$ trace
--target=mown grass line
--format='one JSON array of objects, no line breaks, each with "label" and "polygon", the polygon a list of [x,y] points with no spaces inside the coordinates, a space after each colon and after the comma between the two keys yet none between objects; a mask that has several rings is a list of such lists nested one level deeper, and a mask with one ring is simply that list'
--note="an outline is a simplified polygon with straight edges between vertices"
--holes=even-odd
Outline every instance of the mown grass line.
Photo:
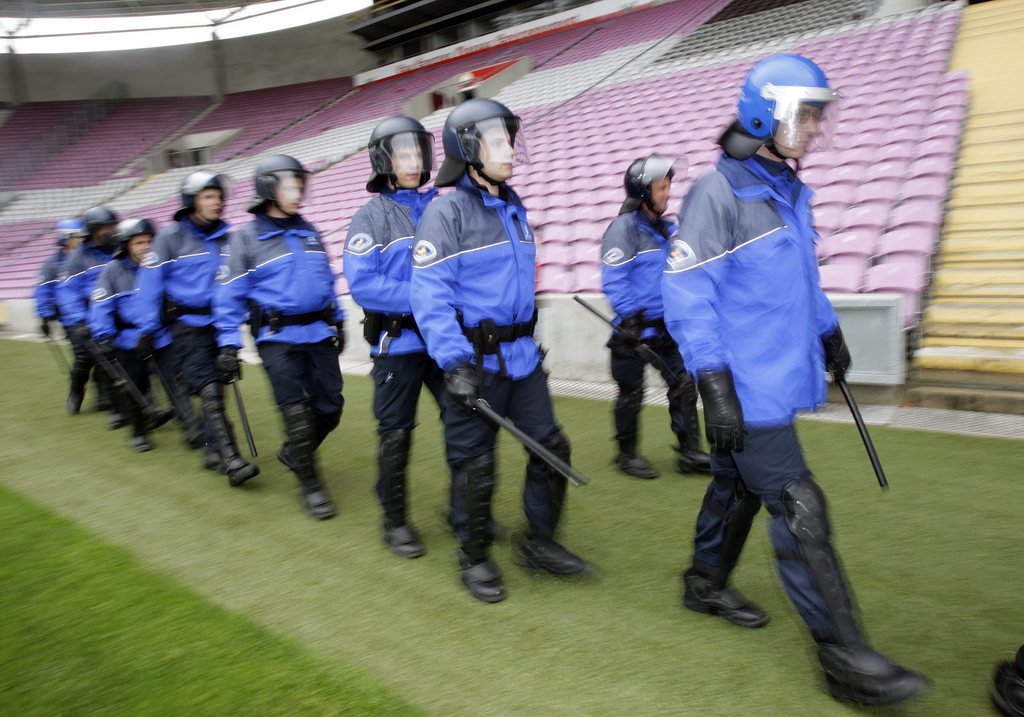
[{"label": "mown grass line", "polygon": [[[805,633],[778,587],[760,517],[735,578],[740,587],[774,616],[764,630],[744,631],[679,607],[679,574],[688,560],[692,526],[707,481],[675,474],[664,408],[644,409],[644,450],[664,473],[657,481],[632,481],[611,470],[611,404],[558,398],[555,408],[574,446],[574,463],[593,479],[591,485],[572,491],[563,533],[566,543],[598,565],[598,577],[581,583],[532,576],[514,565],[507,544],[494,549],[509,586],[510,600],[492,607],[473,602],[459,584],[451,555],[455,545],[441,519],[448,491],[435,407],[423,401],[411,468],[412,514],[430,552],[416,562],[393,558],[378,540],[378,510],[372,493],[376,446],[369,379],[348,378],[342,426],[321,449],[324,473],[342,511],[336,519],[318,524],[300,512],[292,480],[272,457],[281,433],[261,368],[248,369],[243,385],[265,472],[241,490],[230,490],[223,477],[204,472],[170,426],[156,433],[158,451],[132,455],[96,414],[62,415],[64,386],[41,346],[0,341],[0,360],[6,367],[5,411],[14,418],[1,439],[3,483],[131,550],[147,568],[158,570],[220,605],[305,646],[328,665],[354,666],[433,715],[837,715],[857,713],[825,695]],[[800,427],[809,462],[828,492],[839,547],[876,646],[935,679],[930,695],[898,711],[907,715],[986,715],[985,688],[992,665],[1024,637],[1018,615],[1024,576],[1013,547],[1024,497],[1019,442],[881,429],[872,432],[894,489],[880,494],[853,426],[807,422]],[[511,528],[521,521],[522,452],[503,436],[496,515]]]}]

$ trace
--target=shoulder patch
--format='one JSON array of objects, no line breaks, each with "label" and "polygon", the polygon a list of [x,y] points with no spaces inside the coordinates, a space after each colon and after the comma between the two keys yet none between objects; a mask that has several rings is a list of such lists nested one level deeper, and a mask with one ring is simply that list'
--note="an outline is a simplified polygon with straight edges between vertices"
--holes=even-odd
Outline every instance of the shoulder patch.
[{"label": "shoulder patch", "polygon": [[372,236],[363,232],[355,234],[349,238],[347,245],[346,250],[354,254],[360,255],[365,253],[374,246],[375,242]]},{"label": "shoulder patch", "polygon": [[105,290],[101,287],[96,287],[92,292],[90,296],[90,301],[97,302],[103,300],[107,295]]},{"label": "shoulder patch", "polygon": [[415,263],[419,264],[423,264],[437,257],[437,249],[428,240],[419,240],[415,246],[413,252],[413,258]]},{"label": "shoulder patch", "polygon": [[668,259],[667,259],[670,269],[675,270],[681,270],[697,264],[695,252],[686,242],[681,239],[676,239],[671,242]]},{"label": "shoulder patch", "polygon": [[621,261],[624,257],[624,253],[622,249],[617,247],[613,247],[604,254],[602,258],[603,262],[607,264],[615,264]]},{"label": "shoulder patch", "polygon": [[230,273],[229,268],[227,264],[221,264],[218,268],[215,278],[216,281],[221,282],[225,281],[229,277]]},{"label": "shoulder patch", "polygon": [[149,267],[153,267],[157,266],[160,262],[160,258],[158,254],[154,251],[150,251],[143,259],[140,266]]},{"label": "shoulder patch", "polygon": [[305,243],[307,247],[319,247],[320,245],[319,235],[315,233],[310,233],[305,238]]}]

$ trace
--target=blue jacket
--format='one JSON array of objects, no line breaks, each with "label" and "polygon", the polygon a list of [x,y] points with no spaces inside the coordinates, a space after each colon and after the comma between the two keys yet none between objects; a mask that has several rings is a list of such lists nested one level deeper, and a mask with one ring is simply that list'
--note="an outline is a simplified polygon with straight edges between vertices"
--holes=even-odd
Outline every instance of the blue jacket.
[{"label": "blue jacket", "polygon": [[36,308],[37,315],[43,319],[52,319],[59,318],[59,310],[56,297],[56,291],[66,259],[65,251],[61,247],[57,252],[46,259],[41,267],[35,294]]},{"label": "blue jacket", "polygon": [[325,321],[282,327],[274,333],[267,324],[270,314],[275,311],[281,316],[306,314],[328,309],[339,326],[345,316],[335,296],[335,276],[317,230],[298,215],[287,222],[276,223],[264,214],[257,214],[254,220],[230,235],[228,261],[222,269],[216,293],[214,319],[220,346],[242,346],[239,326],[249,318],[249,301],[262,308],[263,324],[255,340],[299,344],[317,343],[337,336],[336,329]]},{"label": "blue jacket", "polygon": [[[138,327],[138,293],[136,282],[139,265],[128,256],[122,256],[108,263],[103,269],[93,292],[89,310],[89,330],[96,341],[110,339],[116,348],[127,350],[135,349],[141,332]],[[153,334],[153,347],[160,349],[171,343],[170,331],[164,328]]]},{"label": "blue jacket", "polygon": [[111,253],[89,241],[77,246],[65,264],[61,276],[61,281],[56,290],[56,295],[62,324],[66,326],[75,326],[87,323],[89,300],[105,264],[111,260]]},{"label": "blue jacket", "polygon": [[[361,207],[351,221],[344,251],[344,271],[352,297],[366,312],[411,315],[410,290],[412,274],[412,251],[415,230],[424,210],[438,192],[434,189],[421,193],[415,190],[404,189],[376,196]],[[405,328],[398,337],[390,337],[382,330],[371,350],[371,356],[408,354],[426,352],[426,345],[416,331]]]},{"label": "blue jacket", "polygon": [[663,281],[666,323],[690,371],[730,367],[747,424],[758,428],[789,425],[798,410],[812,409],[824,401],[826,389],[821,336],[828,334],[837,323],[837,316],[820,286],[814,247],[817,236],[812,224],[809,189],[788,169],[775,175],[756,158],[740,161],[723,155],[715,170],[697,181],[682,204],[679,237],[672,242]]},{"label": "blue jacket", "polygon": [[[162,311],[165,297],[181,306],[212,309],[217,274],[227,249],[226,237],[229,227],[224,222],[218,222],[205,230],[193,224],[187,216],[163,227],[154,238],[151,252],[142,262],[138,277],[139,327],[141,332],[154,335],[163,326]],[[182,313],[177,320],[192,326],[206,326],[214,323],[212,314]]]},{"label": "blue jacket", "polygon": [[[437,199],[428,206],[417,229],[410,297],[414,315],[432,357],[445,372],[463,362],[475,363],[473,346],[463,333],[456,315],[461,314],[466,327],[477,327],[483,319],[491,319],[498,327],[530,322],[534,312],[536,248],[523,205],[517,195],[509,189],[507,202],[476,187],[464,173],[457,183],[456,190]],[[512,342],[504,342],[499,345],[509,376],[520,380],[533,372],[542,357],[533,337],[523,336]],[[486,355],[483,370],[498,373],[499,365],[496,355]]]},{"label": "blue jacket", "polygon": [[[662,218],[652,223],[641,209],[619,215],[606,230],[602,244],[602,288],[616,314],[616,322],[641,310],[645,320],[661,319],[664,314],[661,287],[661,277],[669,249],[669,242],[677,232],[677,225]],[[647,328],[643,335],[648,339],[656,334],[655,329]]]}]

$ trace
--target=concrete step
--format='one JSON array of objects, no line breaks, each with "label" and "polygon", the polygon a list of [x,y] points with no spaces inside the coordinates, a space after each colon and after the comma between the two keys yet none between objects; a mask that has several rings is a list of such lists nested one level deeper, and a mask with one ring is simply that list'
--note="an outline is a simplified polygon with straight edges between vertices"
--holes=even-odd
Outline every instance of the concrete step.
[{"label": "concrete step", "polygon": [[986,206],[1020,202],[1024,194],[1024,179],[993,182],[985,182],[965,183],[958,181],[953,190],[950,200],[946,206],[950,209],[968,206]]},{"label": "concrete step", "polygon": [[980,348],[966,346],[952,347],[922,347],[915,352],[913,358],[913,367],[917,369],[963,373],[978,374],[979,379],[984,376],[999,384],[1019,385],[1024,389],[1024,349],[1014,349]]},{"label": "concrete step", "polygon": [[983,143],[962,147],[957,159],[960,163],[975,164],[986,162],[996,163],[1019,162],[1024,161],[1024,142],[1011,141],[1004,143],[999,142]]},{"label": "concrete step", "polygon": [[1011,250],[1003,251],[948,251],[944,243],[940,245],[938,264],[940,268],[976,268],[980,269],[1019,268],[1024,269],[1024,239],[1019,242],[1020,249],[1016,251]]},{"label": "concrete step", "polygon": [[1024,248],[1024,230],[1017,231],[1007,230],[1002,232],[947,232],[940,244],[940,250],[943,255],[966,253],[972,254],[1012,252]]},{"label": "concrete step", "polygon": [[1013,142],[1017,141],[1024,142],[1024,112],[1019,117],[1006,116],[999,117],[1002,121],[989,124],[968,124],[965,128],[961,141],[961,147],[997,142]]},{"label": "concrete step", "polygon": [[981,349],[997,349],[1024,350],[1024,336],[1017,338],[991,338],[956,336],[926,336],[921,339],[920,348],[936,348],[967,347]]},{"label": "concrete step", "polygon": [[1019,299],[1004,300],[994,303],[990,300],[982,302],[946,301],[937,299],[929,304],[924,311],[923,336],[965,336],[983,338],[1012,339],[1024,338],[1024,302]]},{"label": "concrete step", "polygon": [[1024,415],[1024,392],[1014,389],[1008,390],[974,387],[950,386],[938,384],[909,385],[905,399],[914,406],[997,413]]},{"label": "concrete step", "polygon": [[930,296],[932,301],[936,303],[957,303],[975,305],[989,305],[995,302],[1003,303],[1009,306],[1024,301],[1024,289],[1019,286],[993,285],[980,285],[982,286],[954,287],[943,289],[932,289]]}]

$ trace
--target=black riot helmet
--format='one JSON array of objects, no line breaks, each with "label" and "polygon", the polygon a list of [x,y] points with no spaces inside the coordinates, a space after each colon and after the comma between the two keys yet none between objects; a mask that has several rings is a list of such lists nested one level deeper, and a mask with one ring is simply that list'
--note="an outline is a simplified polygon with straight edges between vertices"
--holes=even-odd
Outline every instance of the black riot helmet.
[{"label": "black riot helmet", "polygon": [[219,189],[222,193],[222,197],[226,201],[227,197],[229,181],[226,175],[216,173],[209,170],[199,170],[186,176],[182,184],[180,192],[181,200],[181,207],[175,211],[173,219],[178,220],[195,210],[195,197],[205,189]]},{"label": "black riot helmet", "polygon": [[[83,215],[83,219],[85,226],[85,234],[88,239],[94,240],[95,234],[98,229],[104,226],[116,225],[118,222],[118,218],[117,214],[107,207],[102,205],[93,207],[85,211]],[[113,236],[111,236],[101,243],[109,248],[113,246]]]},{"label": "black riot helmet", "polygon": [[636,210],[645,203],[650,207],[651,193],[651,184],[666,177],[672,179],[675,175],[674,166],[676,159],[657,155],[651,155],[633,161],[629,166],[624,176],[624,185],[627,197],[620,209],[620,214]]},{"label": "black riot helmet", "polygon": [[152,235],[156,235],[156,228],[154,224],[151,220],[144,218],[137,218],[133,217],[121,221],[118,225],[115,233],[115,237],[118,243],[118,247],[115,255],[119,256],[127,254],[127,245],[131,238],[135,236],[147,234]]},{"label": "black riot helmet", "polygon": [[464,102],[453,109],[446,120],[442,132],[442,140],[445,159],[435,179],[435,186],[452,186],[468,166],[474,166],[479,173],[482,167],[480,150],[482,137],[487,125],[499,125],[504,127],[510,144],[515,148],[517,135],[520,131],[521,121],[504,105],[491,99],[475,98]]},{"label": "black riot helmet", "polygon": [[254,214],[264,211],[268,203],[275,201],[277,188],[281,178],[289,175],[303,179],[304,185],[308,185],[308,172],[298,160],[290,156],[281,154],[267,156],[260,160],[256,167],[254,180],[256,196],[247,211]]},{"label": "black riot helmet", "polygon": [[382,192],[390,183],[397,186],[396,174],[401,172],[401,168],[394,165],[401,160],[399,153],[414,150],[418,152],[420,175],[418,187],[424,185],[429,179],[433,161],[433,136],[414,118],[402,115],[386,118],[373,129],[368,144],[371,172],[365,188],[369,192]]}]

